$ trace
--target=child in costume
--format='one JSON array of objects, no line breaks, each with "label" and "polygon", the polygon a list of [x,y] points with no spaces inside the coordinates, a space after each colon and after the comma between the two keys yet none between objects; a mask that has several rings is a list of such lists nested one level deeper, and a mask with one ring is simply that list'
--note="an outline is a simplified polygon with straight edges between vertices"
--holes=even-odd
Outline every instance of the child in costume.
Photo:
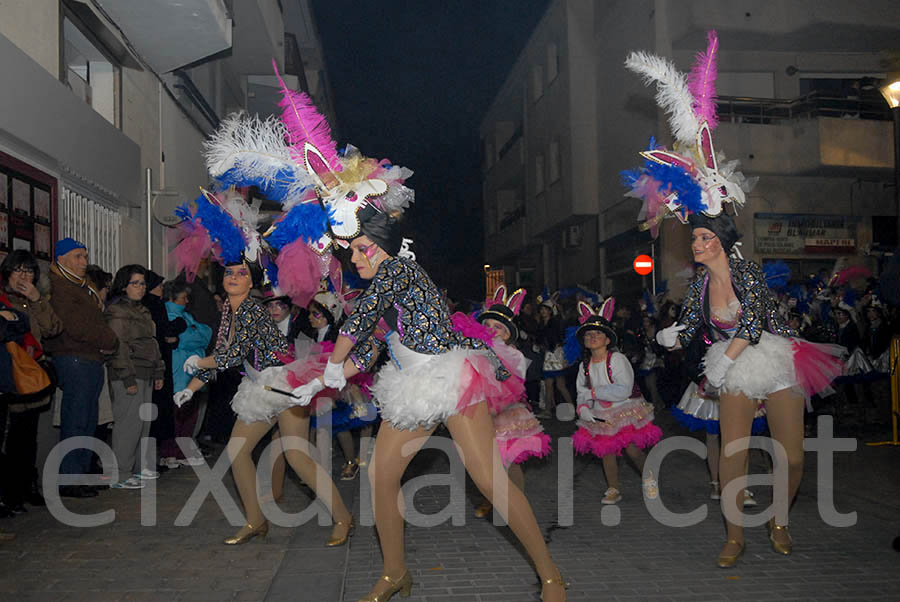
[{"label": "child in costume", "polygon": [[[740,235],[725,206],[742,206],[751,184],[736,168],[736,162],[726,163],[713,147],[712,132],[717,125],[715,87],[718,41],[715,32],[709,32],[707,51],[700,55],[689,77],[677,71],[669,60],[639,52],[629,54],[625,66],[657,84],[657,102],[669,112],[669,122],[678,145],[676,152],[654,145],[643,153],[644,167],[625,175],[632,194],[645,202],[642,212],[652,230],[670,213],[691,226],[693,260],[701,265],[690,284],[679,323],[657,332],[657,342],[668,349],[687,348],[705,329],[712,341],[703,358],[704,374],[710,389],[719,389],[719,417],[723,451],[732,442],[749,436],[760,399],[766,401],[766,416],[774,439],[778,441],[787,453],[788,499],[777,500],[782,509],[769,522],[769,539],[776,554],[791,554],[792,542],[787,525],[787,511],[798,490],[803,471],[803,426],[804,398],[828,390],[832,380],[841,373],[841,347],[814,344],[798,338],[780,315],[777,300],[768,287],[759,264],[742,259],[736,245]],[[746,548],[740,519],[743,486],[721,498],[727,526],[727,540],[716,561],[720,568],[734,567]],[[730,455],[721,454],[719,473],[723,491],[733,481],[745,482],[747,448]]]},{"label": "child in costume", "polygon": [[[495,392],[486,392],[486,397],[493,419],[496,438],[502,460],[507,469],[511,482],[524,492],[525,488],[525,477],[522,465],[527,459],[544,457],[552,451],[551,439],[533,413],[525,400],[524,380],[528,361],[514,345],[520,336],[515,320],[525,296],[525,289],[519,289],[507,298],[505,285],[501,285],[486,303],[488,309],[478,314],[477,321],[484,326],[480,329],[470,327],[471,318],[459,313],[453,315],[455,328],[463,333],[482,339],[493,348],[512,376]],[[485,499],[474,512],[478,518],[488,517],[493,505]]]},{"label": "child in costume", "polygon": [[[603,304],[599,314],[595,314],[590,306],[582,301],[578,304],[580,325],[570,330],[566,347],[570,360],[576,360],[579,354],[583,358],[576,381],[578,428],[573,437],[574,449],[580,454],[592,454],[602,459],[608,487],[600,503],[616,505],[622,498],[618,477],[617,457],[624,451],[642,474],[646,455],[642,450],[651,447],[661,439],[662,432],[653,422],[653,406],[646,402],[635,385],[633,369],[624,354],[614,350],[618,342],[618,337],[609,320],[614,311],[614,298],[609,298]],[[656,497],[655,482],[650,474],[644,478],[644,490],[649,497]]]}]

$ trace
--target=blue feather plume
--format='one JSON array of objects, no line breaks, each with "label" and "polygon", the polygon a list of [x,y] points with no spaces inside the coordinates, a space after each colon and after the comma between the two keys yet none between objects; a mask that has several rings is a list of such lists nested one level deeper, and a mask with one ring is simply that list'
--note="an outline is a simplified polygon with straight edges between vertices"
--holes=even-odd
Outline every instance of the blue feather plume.
[{"label": "blue feather plume", "polygon": [[695,178],[681,167],[666,165],[650,161],[645,168],[649,176],[660,182],[660,191],[668,190],[677,193],[679,203],[693,213],[699,213],[704,211],[708,208],[702,200],[702,191]]},{"label": "blue feather plume", "polygon": [[266,238],[267,242],[274,248],[279,250],[284,246],[301,238],[308,243],[316,241],[328,230],[328,217],[326,213],[317,202],[309,202],[296,205],[277,222],[275,230]]},{"label": "blue feather plume", "polygon": [[646,305],[646,310],[648,315],[652,316],[656,314],[656,310],[652,295],[648,289],[644,289],[642,294]]},{"label": "blue feather plume", "polygon": [[582,348],[577,336],[577,326],[571,326],[566,328],[563,349],[566,359],[570,364],[574,364],[580,360],[582,356]]},{"label": "blue feather plume", "polygon": [[782,260],[778,260],[773,262],[764,262],[763,269],[765,279],[769,288],[776,291],[783,291],[791,279],[791,271],[787,264]]},{"label": "blue feather plume", "polygon": [[246,245],[242,232],[235,224],[232,218],[224,210],[208,201],[202,194],[195,201],[197,207],[196,216],[209,233],[211,241],[219,245],[221,258],[227,263],[239,262]]}]

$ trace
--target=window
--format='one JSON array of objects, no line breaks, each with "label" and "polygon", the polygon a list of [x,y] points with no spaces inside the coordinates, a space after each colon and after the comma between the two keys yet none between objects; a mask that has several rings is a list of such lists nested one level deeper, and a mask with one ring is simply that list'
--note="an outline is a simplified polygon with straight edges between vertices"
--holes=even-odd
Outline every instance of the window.
[{"label": "window", "polygon": [[550,143],[548,156],[549,164],[549,183],[551,184],[559,180],[561,171],[559,148],[559,142],[555,140]]},{"label": "window", "polygon": [[75,94],[116,127],[120,125],[119,102],[120,68],[109,58],[108,54],[89,31],[79,26],[74,17],[67,14],[63,20],[63,68],[61,79]]},{"label": "window", "polygon": [[543,94],[543,70],[541,65],[535,65],[532,70],[532,98],[535,102],[541,98]]},{"label": "window", "polygon": [[485,142],[485,166],[487,170],[490,170],[494,163],[495,154],[494,149],[494,145],[490,142]]},{"label": "window", "polygon": [[25,250],[33,253],[45,269],[50,266],[52,243],[55,238],[55,223],[57,184],[55,178],[29,165],[0,152],[0,262],[12,250]]},{"label": "window", "polygon": [[545,183],[544,180],[544,155],[537,155],[535,159],[535,195],[541,194],[544,190]]},{"label": "window", "polygon": [[71,237],[84,243],[88,249],[90,262],[98,265],[107,271],[114,272],[120,265],[120,242],[121,216],[118,212],[63,186],[61,198],[59,221],[60,238]]},{"label": "window", "polygon": [[558,75],[559,65],[559,60],[557,47],[555,43],[550,43],[547,47],[547,78],[548,84],[554,81]]}]

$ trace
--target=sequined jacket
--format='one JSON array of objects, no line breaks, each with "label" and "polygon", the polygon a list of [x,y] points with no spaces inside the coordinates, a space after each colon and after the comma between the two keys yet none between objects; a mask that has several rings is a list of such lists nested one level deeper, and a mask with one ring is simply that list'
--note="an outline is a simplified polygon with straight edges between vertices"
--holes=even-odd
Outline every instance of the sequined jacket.
[{"label": "sequined jacket", "polygon": [[497,380],[505,380],[510,374],[483,341],[466,337],[453,330],[449,310],[442,294],[421,266],[408,258],[392,257],[381,263],[370,285],[357,300],[354,310],[340,330],[340,334],[349,338],[355,343],[349,357],[361,371],[366,371],[377,355],[386,348],[386,343],[373,335],[382,317],[389,327],[397,332],[403,345],[419,353],[434,355],[449,351],[456,347],[488,350],[497,372]]},{"label": "sequined jacket", "polygon": [[224,304],[220,326],[213,354],[217,366],[216,370],[207,369],[200,370],[195,376],[204,382],[210,381],[216,371],[238,366],[246,360],[250,361],[255,370],[261,370],[274,366],[282,365],[281,358],[289,353],[288,342],[268,313],[258,302],[248,296],[234,312],[229,302]]},{"label": "sequined jacket", "polygon": [[[752,344],[758,344],[763,329],[778,336],[799,336],[787,324],[779,314],[777,301],[767,286],[763,273],[759,265],[755,262],[729,257],[729,264],[733,289],[742,306],[734,337],[748,340]],[[710,320],[709,283],[709,274],[706,267],[700,265],[689,287],[679,322],[687,327],[678,334],[682,348],[687,348],[704,325],[707,332],[716,332]]]}]

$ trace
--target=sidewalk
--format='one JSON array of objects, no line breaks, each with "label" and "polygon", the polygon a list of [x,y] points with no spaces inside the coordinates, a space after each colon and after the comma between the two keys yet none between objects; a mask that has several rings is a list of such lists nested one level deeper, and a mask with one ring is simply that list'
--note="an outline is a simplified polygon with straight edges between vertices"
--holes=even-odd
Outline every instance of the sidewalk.
[{"label": "sidewalk", "polygon": [[[665,527],[651,518],[642,498],[638,475],[622,461],[620,475],[624,499],[617,507],[603,507],[598,503],[606,486],[599,461],[574,458],[574,526],[557,526],[556,482],[558,454],[526,466],[526,491],[554,556],[570,584],[569,600],[756,600],[769,597],[785,600],[900,600],[900,553],[891,550],[891,542],[900,532],[900,448],[859,446],[857,452],[835,454],[836,510],[859,513],[856,527],[831,528],[819,517],[816,502],[817,455],[807,453],[807,473],[791,519],[796,552],[787,558],[770,551],[763,526],[747,531],[747,552],[736,569],[723,572],[713,562],[725,537],[717,505],[709,500],[705,461],[687,452],[676,452],[666,458],[659,479],[661,499],[671,511],[684,512],[708,503],[708,518],[689,528]],[[157,526],[141,526],[140,491],[114,490],[88,500],[63,499],[70,510],[87,514],[113,508],[117,514],[113,523],[93,528],[68,527],[56,521],[46,509],[31,508],[26,515],[0,521],[0,529],[17,533],[17,540],[0,543],[0,599],[31,601],[237,601],[356,602],[380,576],[381,562],[374,526],[360,526],[348,547],[324,548],[331,527],[308,524],[294,528],[272,526],[267,539],[233,547],[222,546],[221,540],[235,531],[212,498],[206,498],[191,526],[175,527],[174,520],[197,483],[197,476],[185,466],[163,475],[158,482]],[[468,498],[464,526],[407,527],[407,555],[415,583],[409,602],[522,601],[539,600],[537,578],[509,530],[473,516],[474,499]],[[426,514],[442,511],[450,497],[448,486],[426,487],[415,496],[415,509]],[[442,453],[426,449],[416,458],[406,476],[448,471],[449,462]],[[290,471],[281,510],[298,513],[310,504],[309,496]],[[338,485],[359,518],[359,479]],[[573,424],[553,423],[546,426],[555,437],[571,434]],[[666,417],[659,421],[667,435],[686,434]],[[771,498],[765,487],[755,488],[762,509]],[[234,492],[229,475],[223,481]]]}]

